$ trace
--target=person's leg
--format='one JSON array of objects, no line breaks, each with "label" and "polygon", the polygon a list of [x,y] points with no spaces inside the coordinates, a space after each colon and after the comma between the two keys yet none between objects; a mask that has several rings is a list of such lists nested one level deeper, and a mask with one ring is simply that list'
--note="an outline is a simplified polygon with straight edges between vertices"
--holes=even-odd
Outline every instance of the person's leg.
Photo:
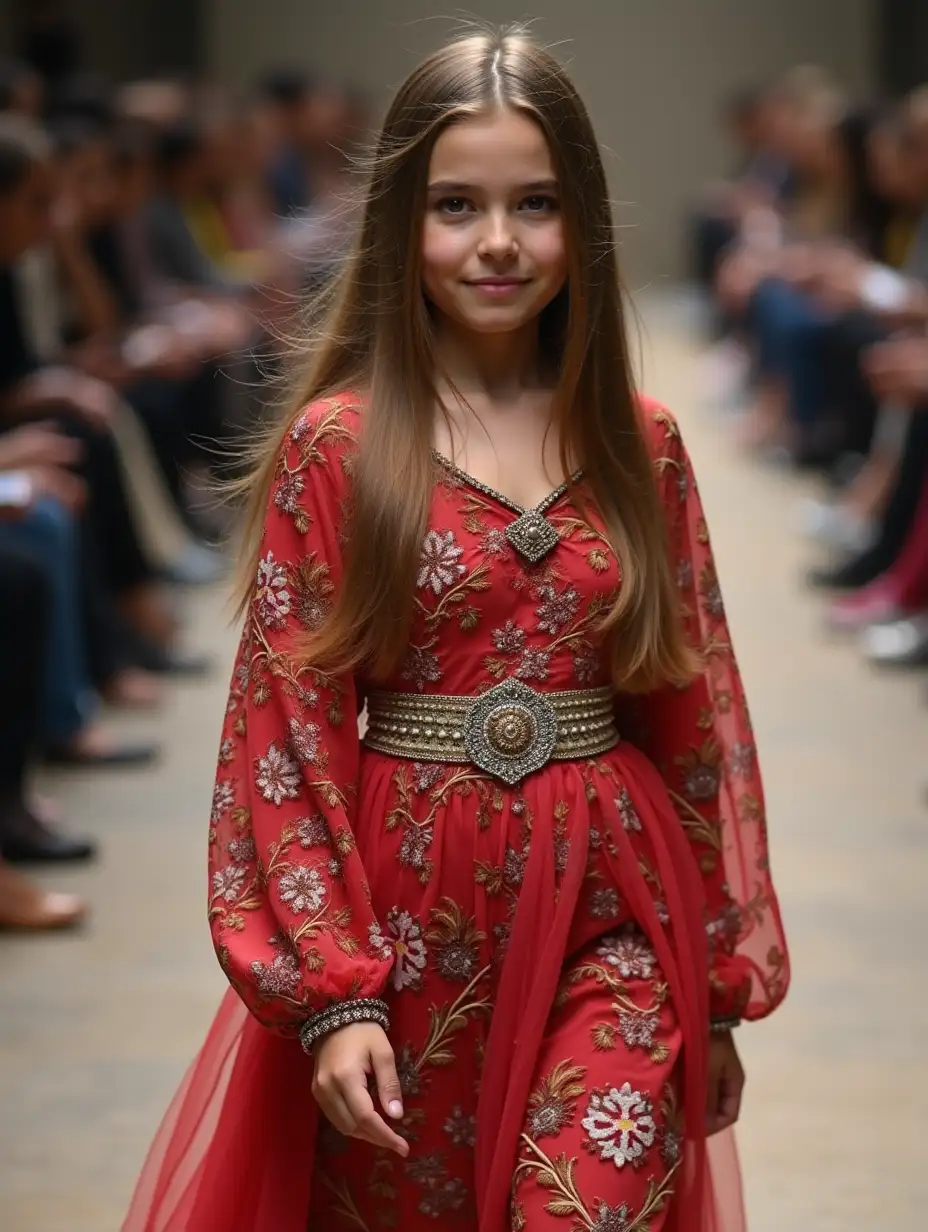
[{"label": "person's leg", "polygon": [[814,571],[810,575],[813,583],[844,589],[856,589],[868,585],[890,569],[901,553],[914,521],[928,467],[928,415],[916,413],[911,418],[896,481],[883,517],[878,538],[872,547],[834,568]]},{"label": "person's leg", "polygon": [[96,716],[97,702],[87,666],[77,576],[77,531],[72,515],[54,500],[45,499],[21,521],[0,527],[0,540],[19,545],[42,562],[49,585],[49,624],[40,728],[42,742],[56,745],[68,742]]},{"label": "person's leg", "polygon": [[[675,1182],[682,1151],[681,1125],[677,1116],[677,1072],[682,1036],[651,948],[640,934],[631,932],[593,944],[572,961],[564,976],[562,1004],[553,1011],[537,1068],[513,1181],[511,1224],[512,1232],[561,1232],[565,1226],[661,1232],[673,1207]],[[675,1226],[686,1227],[688,1221],[677,1213]]]}]

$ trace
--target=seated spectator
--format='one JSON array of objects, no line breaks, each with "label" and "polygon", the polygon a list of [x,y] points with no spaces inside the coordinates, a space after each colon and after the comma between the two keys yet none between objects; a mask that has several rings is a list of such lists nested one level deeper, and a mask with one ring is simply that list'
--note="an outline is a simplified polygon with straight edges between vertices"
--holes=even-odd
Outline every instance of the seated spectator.
[{"label": "seated spectator", "polygon": [[43,79],[27,64],[21,61],[9,60],[0,62],[0,112],[18,114],[35,122],[41,117],[44,104]]},{"label": "seated spectator", "polygon": [[[5,704],[0,713],[0,852],[11,844],[15,847],[24,817],[29,818],[24,782],[38,710],[46,634],[47,577],[42,568],[27,555],[0,546],[0,628],[6,652],[4,684]],[[74,925],[82,919],[87,908],[77,896],[46,891],[17,873],[0,853],[0,928],[34,931]],[[9,506],[0,495],[0,516],[8,515]]]}]

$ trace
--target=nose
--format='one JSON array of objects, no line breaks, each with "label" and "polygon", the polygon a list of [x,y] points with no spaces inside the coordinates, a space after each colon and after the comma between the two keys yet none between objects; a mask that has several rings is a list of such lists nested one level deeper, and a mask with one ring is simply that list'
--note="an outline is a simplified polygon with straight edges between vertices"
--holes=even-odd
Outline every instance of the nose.
[{"label": "nose", "polygon": [[491,260],[504,260],[512,258],[518,251],[518,244],[513,223],[506,210],[489,212],[485,219],[479,243],[479,254]]}]

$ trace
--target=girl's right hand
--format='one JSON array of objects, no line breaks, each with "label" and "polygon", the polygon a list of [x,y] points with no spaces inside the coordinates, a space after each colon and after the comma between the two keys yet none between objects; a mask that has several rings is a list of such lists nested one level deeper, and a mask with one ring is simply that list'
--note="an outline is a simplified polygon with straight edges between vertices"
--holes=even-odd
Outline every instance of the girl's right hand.
[{"label": "girl's right hand", "polygon": [[374,1076],[380,1105],[392,1119],[403,1117],[402,1095],[392,1048],[386,1034],[379,1025],[372,1023],[357,1023],[342,1028],[321,1039],[314,1047],[315,1064],[312,1091],[325,1117],[341,1133],[394,1151],[405,1159],[409,1152],[408,1142],[392,1130],[377,1110],[368,1088],[368,1076]]}]

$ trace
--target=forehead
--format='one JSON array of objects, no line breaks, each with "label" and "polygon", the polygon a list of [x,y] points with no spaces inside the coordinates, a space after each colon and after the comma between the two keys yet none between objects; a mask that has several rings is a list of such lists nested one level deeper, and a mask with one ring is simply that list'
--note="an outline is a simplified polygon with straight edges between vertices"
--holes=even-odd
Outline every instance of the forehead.
[{"label": "forehead", "polygon": [[505,110],[482,116],[464,119],[450,124],[439,137],[433,150],[429,170],[429,180],[451,180],[477,185],[493,185],[524,182],[553,178],[555,174],[550,150],[540,126],[528,116],[512,110]]}]

